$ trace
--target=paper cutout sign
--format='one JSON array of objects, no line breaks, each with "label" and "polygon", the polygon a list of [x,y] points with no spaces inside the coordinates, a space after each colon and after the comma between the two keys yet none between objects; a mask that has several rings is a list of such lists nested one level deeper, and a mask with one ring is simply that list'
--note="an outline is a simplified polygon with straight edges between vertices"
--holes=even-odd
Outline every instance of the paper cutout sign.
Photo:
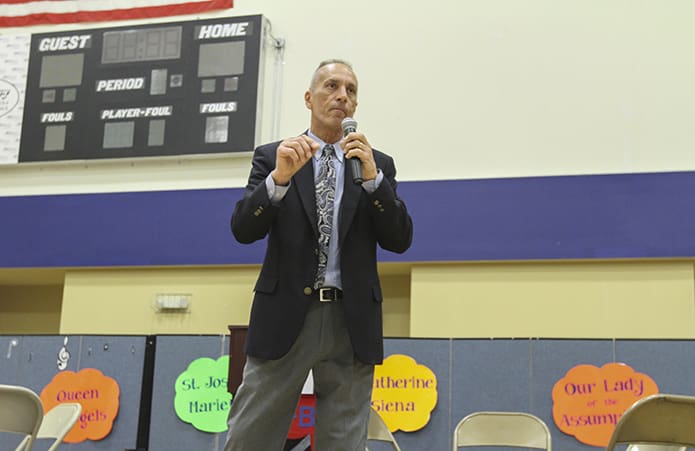
[{"label": "paper cutout sign", "polygon": [[215,433],[227,431],[227,418],[231,403],[232,396],[227,390],[227,378],[229,363],[229,356],[225,355],[215,360],[206,357],[197,359],[191,362],[186,370],[179,375],[175,383],[175,394],[174,405],[177,416],[183,421],[191,424],[200,431]]},{"label": "paper cutout sign", "polygon": [[63,441],[67,443],[80,443],[86,440],[98,441],[104,438],[111,432],[114,420],[118,416],[120,389],[118,383],[112,378],[104,375],[101,371],[91,368],[86,368],[76,373],[72,371],[63,371],[57,374],[53,379],[42,391],[40,396],[45,412],[62,403],[78,403],[82,405],[82,410],[79,420],[66,436]]},{"label": "paper cutout sign", "polygon": [[385,359],[382,364],[375,367],[373,391],[371,405],[379,414],[392,432],[399,430],[410,432],[418,430],[425,426],[430,420],[431,413],[437,402],[438,397],[436,375],[427,367],[417,363],[414,359],[406,355],[394,354]]},{"label": "paper cutout sign", "polygon": [[607,363],[600,368],[586,364],[573,367],[554,386],[552,394],[553,402],[553,418],[555,423],[562,432],[571,435],[584,444],[599,447],[607,446],[616,424],[626,409],[639,399],[658,393],[658,387],[654,380],[645,374],[635,372],[630,366],[622,363]]}]

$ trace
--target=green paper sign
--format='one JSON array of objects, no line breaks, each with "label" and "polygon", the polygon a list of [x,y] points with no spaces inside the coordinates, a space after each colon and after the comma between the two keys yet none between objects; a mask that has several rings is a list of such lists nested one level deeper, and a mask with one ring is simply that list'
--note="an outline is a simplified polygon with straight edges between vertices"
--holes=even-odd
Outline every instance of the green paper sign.
[{"label": "green paper sign", "polygon": [[229,363],[229,356],[223,356],[216,360],[206,357],[197,359],[191,362],[186,370],[178,376],[175,385],[176,393],[174,403],[176,414],[182,421],[192,424],[196,429],[206,432],[217,433],[227,431],[227,418],[230,407],[232,396],[227,390],[227,378]]}]

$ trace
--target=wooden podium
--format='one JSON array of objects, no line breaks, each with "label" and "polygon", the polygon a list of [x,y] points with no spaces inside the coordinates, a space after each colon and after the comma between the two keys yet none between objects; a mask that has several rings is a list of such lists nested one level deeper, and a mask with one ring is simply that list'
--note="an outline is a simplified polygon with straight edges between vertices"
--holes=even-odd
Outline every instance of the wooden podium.
[{"label": "wooden podium", "polygon": [[246,360],[246,355],[244,351],[244,347],[248,330],[248,326],[238,326],[230,325],[228,327],[230,334],[230,357],[228,375],[228,382],[227,386],[228,392],[234,394],[239,386],[241,382],[243,374],[243,370]]}]

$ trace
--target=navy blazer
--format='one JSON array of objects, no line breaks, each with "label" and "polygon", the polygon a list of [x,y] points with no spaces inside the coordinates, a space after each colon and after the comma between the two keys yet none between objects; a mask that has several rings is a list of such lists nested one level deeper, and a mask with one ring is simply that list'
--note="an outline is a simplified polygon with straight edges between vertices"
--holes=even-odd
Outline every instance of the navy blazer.
[{"label": "navy blazer", "polygon": [[[264,180],[275,167],[277,149],[280,141],[256,148],[254,152],[251,171],[243,198],[237,202],[231,220],[231,228],[236,239],[242,243],[250,243],[268,237],[266,252],[260,274],[256,283],[245,350],[249,356],[266,359],[277,359],[287,353],[299,334],[311,302],[317,302],[317,294],[313,288],[318,264],[318,236],[313,163],[309,161],[293,176],[289,190],[279,205],[271,205]],[[392,157],[374,149],[374,159],[384,178],[378,189],[371,194],[352,182],[352,177],[346,174],[339,216],[339,231],[340,261],[343,295],[342,303],[351,340],[357,359],[368,364],[379,364],[383,358],[382,295],[377,269],[376,246],[398,253],[406,252],[412,241],[412,220],[404,204],[396,193],[396,171]]]}]

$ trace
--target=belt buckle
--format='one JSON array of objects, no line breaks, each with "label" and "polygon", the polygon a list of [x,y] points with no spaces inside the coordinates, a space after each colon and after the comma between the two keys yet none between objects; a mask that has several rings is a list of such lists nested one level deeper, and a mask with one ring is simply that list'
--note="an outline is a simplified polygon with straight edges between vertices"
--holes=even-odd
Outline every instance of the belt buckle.
[{"label": "belt buckle", "polygon": [[333,288],[321,287],[323,288],[319,288],[319,301],[322,302],[332,302],[334,301],[335,293],[335,289]]}]

